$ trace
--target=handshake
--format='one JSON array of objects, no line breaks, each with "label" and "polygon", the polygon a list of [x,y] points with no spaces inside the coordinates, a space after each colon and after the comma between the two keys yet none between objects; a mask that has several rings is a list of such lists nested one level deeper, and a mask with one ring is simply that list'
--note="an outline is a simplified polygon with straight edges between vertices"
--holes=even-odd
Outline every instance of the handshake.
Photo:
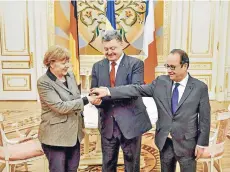
[{"label": "handshake", "polygon": [[94,88],[90,89],[89,96],[87,96],[89,102],[94,105],[100,105],[102,101],[101,98],[106,96],[110,96],[110,93],[107,87],[102,87],[98,88]]}]

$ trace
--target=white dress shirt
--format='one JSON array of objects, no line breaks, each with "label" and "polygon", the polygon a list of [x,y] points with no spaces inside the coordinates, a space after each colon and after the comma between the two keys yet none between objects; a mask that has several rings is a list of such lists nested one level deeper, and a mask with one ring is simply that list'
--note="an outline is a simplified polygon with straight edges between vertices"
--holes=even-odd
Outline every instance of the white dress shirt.
[{"label": "white dress shirt", "polygon": [[[122,53],[121,57],[116,61],[114,62],[116,62],[115,69],[115,78],[116,76],[116,75],[119,65],[121,61],[124,56],[124,53]],[[111,71],[111,64],[112,62],[110,60],[109,64],[110,62],[109,71]]]},{"label": "white dress shirt", "polygon": [[[177,83],[181,84],[178,86],[178,91],[179,93],[178,104],[183,94],[187,84],[189,77],[188,72],[186,76],[182,81],[178,82]],[[172,89],[172,93],[173,92],[176,82],[175,81],[174,81]]]}]

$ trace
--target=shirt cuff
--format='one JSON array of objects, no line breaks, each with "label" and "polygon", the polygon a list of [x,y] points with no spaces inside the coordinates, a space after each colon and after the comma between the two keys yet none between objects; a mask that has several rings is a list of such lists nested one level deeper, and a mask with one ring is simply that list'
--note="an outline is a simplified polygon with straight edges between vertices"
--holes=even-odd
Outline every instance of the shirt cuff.
[{"label": "shirt cuff", "polygon": [[108,87],[106,87],[107,91],[107,95],[110,96],[111,96],[110,89],[109,91]]},{"label": "shirt cuff", "polygon": [[196,145],[198,146],[196,147],[205,148],[205,146]]},{"label": "shirt cuff", "polygon": [[87,97],[83,97],[82,100],[83,100],[83,104],[86,105],[89,103],[88,98]]}]

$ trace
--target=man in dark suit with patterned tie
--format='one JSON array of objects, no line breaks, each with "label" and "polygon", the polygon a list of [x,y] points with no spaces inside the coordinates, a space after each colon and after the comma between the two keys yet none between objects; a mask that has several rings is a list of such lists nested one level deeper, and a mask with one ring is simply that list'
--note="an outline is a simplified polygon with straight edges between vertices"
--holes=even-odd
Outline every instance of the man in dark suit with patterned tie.
[{"label": "man in dark suit with patterned tie", "polygon": [[[99,128],[101,132],[103,160],[103,172],[115,172],[117,165],[119,149],[121,146],[124,156],[125,172],[140,172],[140,160],[141,142],[142,134],[151,129],[152,128],[151,123],[141,97],[133,97],[125,99],[112,99],[108,97],[103,98],[100,106],[97,106],[99,111]],[[91,87],[110,87],[133,84],[138,85],[143,84],[144,74],[144,62],[136,58],[125,55],[122,49],[122,36],[116,31],[107,31],[104,35],[102,39],[106,58],[98,62],[93,65]]]},{"label": "man in dark suit with patterned tie", "polygon": [[196,172],[196,161],[202,154],[204,150],[204,146],[208,146],[209,142],[210,122],[210,105],[209,101],[208,88],[206,84],[194,78],[188,73],[189,61],[187,53],[179,49],[174,49],[169,53],[165,66],[167,68],[168,74],[157,77],[151,84],[145,85],[136,85],[124,86],[113,88],[96,88],[91,90],[91,93],[98,94],[98,98],[106,96],[111,96],[111,98],[128,98],[134,96],[154,97],[158,111],[158,119],[156,126],[155,142],[160,151],[161,169],[162,172],[174,172],[176,167],[176,162],[178,161],[182,172]]}]

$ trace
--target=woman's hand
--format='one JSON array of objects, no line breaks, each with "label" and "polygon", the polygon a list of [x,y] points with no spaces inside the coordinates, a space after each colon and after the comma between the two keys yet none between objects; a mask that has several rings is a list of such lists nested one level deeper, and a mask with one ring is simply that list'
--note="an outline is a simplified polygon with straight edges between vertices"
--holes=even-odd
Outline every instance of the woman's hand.
[{"label": "woman's hand", "polygon": [[102,101],[101,99],[96,97],[97,96],[90,95],[92,96],[87,96],[89,102],[94,105],[100,105]]}]

